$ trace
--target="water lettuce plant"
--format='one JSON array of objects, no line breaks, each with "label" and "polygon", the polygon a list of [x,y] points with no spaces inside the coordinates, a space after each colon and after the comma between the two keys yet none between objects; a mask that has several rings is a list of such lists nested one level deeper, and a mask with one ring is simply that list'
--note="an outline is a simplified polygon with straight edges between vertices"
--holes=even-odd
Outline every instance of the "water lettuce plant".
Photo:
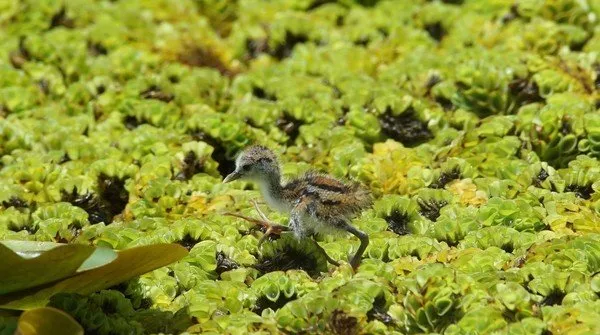
[{"label": "water lettuce plant", "polygon": [[[44,308],[24,320],[41,320],[58,309],[68,314],[88,333],[280,334],[284,333],[371,334],[594,334],[600,332],[600,192],[600,59],[599,0],[409,0],[295,0],[65,1],[9,0],[0,2],[0,243],[0,303],[13,308]],[[319,245],[342,265],[329,265],[317,248],[284,235],[257,245],[264,233],[257,225],[222,213],[256,216],[251,200],[262,200],[253,183],[221,184],[222,178],[233,170],[236,153],[251,143],[267,145],[281,157],[284,178],[313,169],[361,182],[374,195],[374,205],[352,222],[371,239],[357,272],[344,261],[358,249],[358,241],[340,236],[316,236]],[[12,334],[19,325],[17,314],[0,313],[0,333]],[[20,242],[36,246],[36,258],[12,251]],[[267,210],[268,219],[285,224],[288,216]],[[108,264],[90,263],[84,272],[81,264],[100,256]],[[111,270],[111,281],[100,280],[102,267]],[[61,266],[49,267],[44,262],[61,258]],[[39,289],[33,296],[14,295]],[[26,272],[36,280],[19,280]]]}]

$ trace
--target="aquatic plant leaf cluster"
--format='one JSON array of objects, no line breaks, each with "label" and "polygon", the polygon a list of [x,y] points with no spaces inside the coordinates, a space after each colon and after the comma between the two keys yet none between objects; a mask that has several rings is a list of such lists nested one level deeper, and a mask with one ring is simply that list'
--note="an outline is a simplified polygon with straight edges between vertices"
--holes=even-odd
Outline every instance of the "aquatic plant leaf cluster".
[{"label": "aquatic plant leaf cluster", "polygon": [[[369,334],[589,334],[600,333],[600,92],[600,0],[409,0],[289,0],[69,1],[9,0],[0,2],[0,239],[93,245],[120,250],[160,243],[178,243],[190,251],[182,260],[89,296],[61,292],[48,305],[68,312],[88,334],[133,333],[273,334],[282,333]],[[259,247],[260,228],[241,219],[222,214],[227,211],[256,217],[251,200],[261,198],[253,183],[221,184],[222,178],[233,170],[235,155],[252,142],[268,146],[281,157],[286,178],[313,169],[362,182],[374,194],[375,204],[352,222],[372,240],[356,274],[345,261],[358,247],[358,240],[341,236],[318,236],[318,244],[342,266],[331,266],[316,246],[284,235]],[[0,333],[16,329],[16,319],[0,314]],[[286,224],[285,214],[267,211],[270,220]]]}]

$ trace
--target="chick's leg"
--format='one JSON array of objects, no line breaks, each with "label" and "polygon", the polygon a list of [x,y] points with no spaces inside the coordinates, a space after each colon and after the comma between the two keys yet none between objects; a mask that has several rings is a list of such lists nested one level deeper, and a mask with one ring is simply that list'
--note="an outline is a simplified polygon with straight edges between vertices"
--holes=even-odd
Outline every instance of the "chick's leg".
[{"label": "chick's leg", "polygon": [[290,229],[294,234],[297,239],[303,239],[307,237],[308,233],[302,223],[302,208],[299,206],[297,206],[291,211],[289,225]]},{"label": "chick's leg", "polygon": [[357,269],[360,264],[362,256],[364,253],[369,243],[369,238],[367,234],[359,230],[344,220],[341,220],[337,222],[336,226],[341,229],[345,230],[359,238],[360,242],[359,247],[354,255],[349,262],[353,269]]},{"label": "chick's leg", "polygon": [[295,237],[299,239],[309,239],[315,246],[324,256],[329,263],[335,266],[339,266],[339,263],[330,257],[323,248],[319,245],[317,241],[310,236],[309,232],[303,224],[303,218],[306,218],[308,213],[306,212],[310,209],[312,198],[304,197],[299,200],[294,208],[292,209],[290,217],[290,222],[289,226],[294,233]]}]

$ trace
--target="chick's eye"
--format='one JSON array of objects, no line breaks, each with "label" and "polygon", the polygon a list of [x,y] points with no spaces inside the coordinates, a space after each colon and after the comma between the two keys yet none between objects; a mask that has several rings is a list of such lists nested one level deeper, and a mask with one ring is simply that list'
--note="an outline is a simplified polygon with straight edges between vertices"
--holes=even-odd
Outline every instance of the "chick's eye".
[{"label": "chick's eye", "polygon": [[242,171],[248,171],[250,168],[250,166],[248,165],[243,165],[241,168]]}]

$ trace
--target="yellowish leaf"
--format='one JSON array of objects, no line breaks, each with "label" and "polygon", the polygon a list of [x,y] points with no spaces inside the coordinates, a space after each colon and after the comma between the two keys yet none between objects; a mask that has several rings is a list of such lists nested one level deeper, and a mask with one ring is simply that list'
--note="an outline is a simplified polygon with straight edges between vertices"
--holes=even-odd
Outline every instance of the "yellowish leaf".
[{"label": "yellowish leaf", "polygon": [[103,266],[79,273],[73,276],[52,284],[0,296],[0,307],[10,309],[28,309],[45,306],[52,295],[63,292],[87,294],[108,288],[137,276],[177,261],[186,256],[188,252],[185,248],[177,244],[158,244],[137,247],[120,251],[114,261]]},{"label": "yellowish leaf", "polygon": [[62,244],[26,241],[4,241],[0,243],[0,274],[0,295],[16,291],[25,289],[59,280],[75,274],[77,270],[88,257],[94,252],[95,248],[91,246],[75,244],[66,245]]},{"label": "yellowish leaf", "polygon": [[38,308],[23,312],[18,321],[17,329],[14,335],[53,335],[57,334],[66,335],[83,335],[84,331],[80,324],[68,314],[55,308],[47,307]]}]

